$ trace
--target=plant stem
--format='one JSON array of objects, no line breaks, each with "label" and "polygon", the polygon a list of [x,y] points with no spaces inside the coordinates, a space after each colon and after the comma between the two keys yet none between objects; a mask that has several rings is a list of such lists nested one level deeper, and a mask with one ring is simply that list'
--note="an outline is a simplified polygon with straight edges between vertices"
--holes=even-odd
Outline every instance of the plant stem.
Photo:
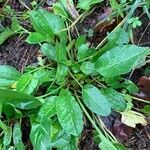
[{"label": "plant stem", "polygon": [[62,85],[61,85],[56,89],[51,92],[47,93],[44,95],[42,95],[35,98],[44,98],[49,96],[53,94],[58,90],[62,88],[64,85],[63,83]]},{"label": "plant stem", "polygon": [[71,76],[82,89],[83,87],[79,82],[73,75],[69,70],[69,73]]}]

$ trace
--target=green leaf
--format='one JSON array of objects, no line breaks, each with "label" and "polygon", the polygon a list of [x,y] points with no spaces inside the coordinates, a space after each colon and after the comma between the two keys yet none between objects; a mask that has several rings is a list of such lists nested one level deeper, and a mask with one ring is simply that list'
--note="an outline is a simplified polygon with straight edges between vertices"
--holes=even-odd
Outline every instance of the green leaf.
[{"label": "green leaf", "polygon": [[56,50],[55,46],[49,43],[45,43],[41,45],[41,51],[44,55],[48,57],[48,59],[53,60],[57,61],[55,60],[57,60],[56,54]]},{"label": "green leaf", "polygon": [[22,134],[21,127],[20,123],[16,123],[13,129],[13,142],[17,150],[25,150],[25,147],[22,141]]},{"label": "green leaf", "polygon": [[71,136],[70,138],[70,134],[69,136],[62,128],[57,120],[56,121],[52,123],[51,130],[52,131],[51,134],[51,146],[55,148],[60,148],[64,147],[69,144]]},{"label": "green leaf", "polygon": [[17,119],[22,117],[23,116],[21,112],[21,111],[14,107],[14,105],[10,104],[6,103],[8,104],[4,104],[3,107],[3,113],[6,114],[7,118],[10,119]]},{"label": "green leaf", "polygon": [[58,15],[59,15],[65,18],[68,18],[68,14],[67,14],[63,5],[61,4],[63,3],[57,2],[53,4],[53,9],[55,14]]},{"label": "green leaf", "polygon": [[13,35],[13,31],[8,28],[7,28],[1,33],[0,34],[0,45],[3,44],[4,41],[8,38]]},{"label": "green leaf", "polygon": [[35,30],[41,34],[45,37],[46,37],[45,40],[52,41],[53,41],[54,35],[61,35],[63,39],[67,37],[64,36],[66,36],[66,32],[61,32],[60,34],[60,30],[64,29],[65,27],[63,20],[58,16],[57,16],[54,14],[49,12],[42,8],[39,8],[41,9],[31,11],[30,16],[31,22]]},{"label": "green leaf", "polygon": [[138,66],[140,61],[144,59],[145,59],[146,56],[148,51],[148,48],[140,47],[133,45],[124,45],[120,47],[119,46],[112,49],[111,49],[105,53],[101,56],[99,58],[96,63],[96,68],[100,74],[107,78],[116,76],[127,73]]},{"label": "green leaf", "polygon": [[[46,82],[53,81],[55,76],[55,71],[53,70],[49,70],[51,71],[44,69],[40,70],[39,70],[35,72],[34,72],[30,80],[30,83],[28,80],[27,82],[23,81],[27,79],[23,77],[22,78],[24,79],[20,79],[20,80],[17,85],[20,84],[18,85],[22,84],[22,87],[26,87],[25,88],[18,90],[28,94],[34,94],[34,93],[38,88],[39,86]],[[26,83],[28,82],[28,84]]]},{"label": "green leaf", "polygon": [[11,29],[13,32],[17,32],[21,30],[21,26],[20,26],[16,16],[15,15],[12,19]]},{"label": "green leaf", "polygon": [[57,150],[79,150],[77,143],[78,143],[78,138],[74,137],[71,137],[70,142],[64,147]]},{"label": "green leaf", "polygon": [[82,9],[87,10],[91,8],[89,7],[93,4],[100,3],[104,0],[79,0],[78,3],[77,7]]},{"label": "green leaf", "polygon": [[121,5],[115,0],[110,0],[110,4],[113,10],[119,13],[121,16],[121,17],[125,16],[123,14],[123,10]]},{"label": "green leaf", "polygon": [[82,97],[85,104],[91,111],[97,114],[102,116],[106,116],[110,114],[111,112],[111,107],[109,102],[108,101],[100,91],[98,88],[92,85],[85,85],[82,90]]},{"label": "green leaf", "polygon": [[32,109],[37,108],[40,104],[41,106],[41,102],[37,99],[29,95],[19,92],[5,89],[0,89],[0,102],[1,104],[5,104],[9,103],[13,105],[18,108],[23,109]]},{"label": "green leaf", "polygon": [[82,35],[80,36],[76,39],[75,48],[77,49],[82,46],[82,45],[86,43],[86,35]]},{"label": "green leaf", "polygon": [[86,61],[88,62],[83,62],[80,67],[81,71],[87,75],[97,75],[98,73],[95,67],[95,64],[90,62],[91,61]]},{"label": "green leaf", "polygon": [[67,52],[65,43],[61,43],[63,42],[59,43],[57,41],[56,46],[56,53],[57,61],[60,63],[66,63],[67,61],[67,55],[66,54]]},{"label": "green leaf", "polygon": [[14,83],[21,77],[21,73],[14,68],[10,66],[4,65],[0,65],[0,87],[9,87]]},{"label": "green leaf", "polygon": [[33,146],[33,150],[50,150],[51,148],[50,134],[51,130],[51,125],[50,121],[46,120],[48,121],[46,121],[43,123],[38,123],[34,121],[33,120],[31,124],[32,126],[30,134],[30,138]]},{"label": "green leaf", "polygon": [[8,146],[11,142],[12,136],[12,128],[11,127],[7,127],[7,130],[4,130],[4,135],[3,142],[4,146]]},{"label": "green leaf", "polygon": [[64,130],[69,134],[71,134],[75,136],[78,136],[81,132],[83,128],[82,112],[80,107],[73,96],[72,97],[71,93],[67,90],[62,89],[57,100],[56,105],[56,109],[58,118],[61,125]]},{"label": "green leaf", "polygon": [[129,36],[127,32],[123,29],[122,28],[118,28],[116,29],[110,33],[108,35],[108,43],[98,50],[98,52],[96,56],[94,56],[93,60],[95,61],[103,54],[113,48],[117,46],[122,46],[124,44],[128,44],[129,40]]},{"label": "green leaf", "polygon": [[38,32],[31,32],[27,38],[26,41],[27,42],[30,44],[36,44],[40,43],[44,41],[48,41],[49,42],[48,38],[50,37],[47,37]]},{"label": "green leaf", "polygon": [[24,91],[24,90],[30,82],[32,78],[32,74],[28,73],[24,73],[26,74],[23,74],[19,80],[18,79],[17,86],[16,87],[17,91]]},{"label": "green leaf", "polygon": [[78,61],[82,60],[90,56],[95,53],[95,49],[89,48],[88,44],[85,44],[81,45],[79,48],[78,46],[77,57]]},{"label": "green leaf", "polygon": [[55,105],[57,97],[58,96],[54,96],[47,98],[45,101],[45,102],[40,109],[38,113],[37,119],[36,120],[42,123],[43,122],[47,120],[49,118],[56,114],[56,110]]},{"label": "green leaf", "polygon": [[150,115],[150,105],[145,105],[144,108],[140,109],[142,111],[140,112],[146,113],[149,117]]},{"label": "green leaf", "polygon": [[127,108],[126,102],[124,96],[122,96],[122,94],[118,92],[113,89],[109,88],[107,88],[103,89],[105,88],[101,89],[102,94],[104,95],[106,99],[110,102],[112,109],[116,110],[117,111],[121,111],[125,110],[126,106]]},{"label": "green leaf", "polygon": [[67,66],[62,64],[58,64],[56,76],[56,82],[59,84],[61,84],[65,82],[67,74],[68,74],[68,67]]}]

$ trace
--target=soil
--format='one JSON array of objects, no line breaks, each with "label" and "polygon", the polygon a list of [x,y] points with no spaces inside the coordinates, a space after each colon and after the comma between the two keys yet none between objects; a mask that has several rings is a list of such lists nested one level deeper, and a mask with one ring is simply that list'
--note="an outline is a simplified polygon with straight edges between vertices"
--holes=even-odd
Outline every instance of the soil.
[{"label": "soil", "polygon": [[24,67],[30,64],[33,64],[37,62],[37,57],[39,53],[39,46],[35,45],[30,45],[25,42],[25,37],[21,36],[23,37],[18,36],[14,36],[10,38],[4,43],[4,44],[0,46],[0,64],[5,64],[13,66],[18,69],[18,70],[23,71]]},{"label": "soil", "polygon": [[[39,46],[37,45],[30,45],[25,42],[25,37],[23,36],[15,35],[4,42],[4,44],[0,46],[0,64],[5,64],[13,66],[22,72],[25,67],[26,66],[31,64],[32,65],[37,62],[37,58],[39,54]],[[122,142],[127,146],[129,150],[150,150],[150,123],[146,127],[140,126],[138,126],[129,133],[127,139]],[[137,29],[133,30],[134,35],[133,40],[134,38],[134,43],[135,43],[142,46],[150,46],[150,22],[147,16],[145,15],[141,15],[142,26]],[[80,149],[83,150],[94,150],[98,149],[97,145],[94,143],[93,138],[93,130],[92,126],[87,123],[85,126],[81,141],[80,142]],[[86,18],[82,24],[82,31],[86,32],[85,31],[93,28],[102,17],[106,17],[101,15],[108,12],[106,10],[107,4],[106,5],[99,10],[100,9],[95,9],[93,13],[91,13],[91,15]],[[104,24],[105,28],[96,29],[92,38],[89,37],[90,44],[91,43],[95,43],[92,45],[96,45],[98,43],[106,36],[107,32],[112,30],[115,26],[117,22],[115,21],[113,24],[107,23]],[[132,80],[137,83],[138,79],[143,75],[143,70],[139,69],[132,74]],[[113,128],[115,120],[117,117],[113,117],[113,119],[108,119],[107,117],[107,125],[111,128]],[[29,125],[24,123],[23,132],[24,130],[23,134],[24,135],[24,133],[28,133],[30,132],[26,129],[30,130],[30,129]],[[14,1],[11,2],[13,8],[19,10],[17,9],[23,10],[24,8],[17,3],[17,5],[12,4],[12,2],[16,2]],[[27,143],[27,139],[24,139],[24,142]],[[28,134],[24,136],[27,137],[29,136]],[[107,26],[105,25],[109,25],[109,27]],[[30,141],[29,144],[30,146]]]}]

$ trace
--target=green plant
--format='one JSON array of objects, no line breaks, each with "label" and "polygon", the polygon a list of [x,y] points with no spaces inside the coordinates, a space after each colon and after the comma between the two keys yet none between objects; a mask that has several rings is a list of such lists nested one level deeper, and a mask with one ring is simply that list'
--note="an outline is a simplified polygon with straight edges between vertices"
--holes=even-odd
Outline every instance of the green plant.
[{"label": "green plant", "polygon": [[[89,46],[86,39],[86,35],[80,35],[76,38],[72,38],[70,29],[75,26],[75,22],[68,27],[65,25],[70,23],[67,15],[69,15],[61,0],[61,5],[55,6],[55,9],[61,6],[59,10],[63,8],[64,15],[59,16],[53,13],[51,13],[42,8],[30,11],[30,20],[35,32],[29,32],[26,42],[40,45],[42,54],[48,59],[49,63],[45,63],[44,58],[41,58],[38,67],[34,67],[30,66],[26,67],[22,74],[12,67],[4,65],[0,65],[0,113],[4,113],[7,119],[5,120],[1,119],[0,124],[2,131],[3,138],[1,141],[1,148],[9,148],[13,137],[13,147],[19,150],[26,149],[22,141],[21,124],[23,116],[30,119],[31,126],[30,139],[34,149],[39,150],[56,148],[61,150],[66,149],[74,150],[78,149],[77,144],[82,132],[84,123],[83,119],[83,115],[86,116],[93,126],[98,136],[99,148],[103,150],[109,149],[112,150],[120,150],[125,149],[105,127],[102,123],[99,116],[108,116],[111,112],[113,110],[123,115],[130,115],[130,120],[135,116],[135,112],[131,114],[132,104],[131,100],[133,97],[129,95],[139,89],[131,81],[123,78],[122,75],[130,72],[131,70],[141,66],[150,52],[149,48],[145,47],[141,47],[129,44],[129,37],[127,32],[123,29],[118,27],[107,36],[108,41],[105,46],[97,49]],[[91,5],[99,1],[89,1],[82,6],[83,1],[79,1],[78,7],[84,10],[89,9]],[[136,120],[133,125],[145,122],[144,116],[140,115],[141,122]],[[14,127],[10,126],[9,127],[10,119],[14,119],[15,123]],[[45,90],[41,94],[39,91],[42,86]],[[126,91],[125,93],[121,92],[117,89],[121,89]],[[129,120],[126,124],[131,125]]]},{"label": "green plant", "polygon": [[128,22],[128,23],[132,25],[133,28],[139,27],[143,24],[142,23],[139,19],[139,17],[133,17],[129,19]]}]

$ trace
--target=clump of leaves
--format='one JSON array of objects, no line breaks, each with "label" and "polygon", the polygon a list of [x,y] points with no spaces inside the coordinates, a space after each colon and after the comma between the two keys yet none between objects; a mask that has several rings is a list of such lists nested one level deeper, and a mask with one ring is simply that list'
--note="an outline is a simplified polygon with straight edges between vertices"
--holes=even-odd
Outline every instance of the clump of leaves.
[{"label": "clump of leaves", "polygon": [[[4,122],[0,121],[0,125],[3,137],[1,147],[8,148],[13,138],[14,149],[25,149],[22,139],[21,127],[20,123],[23,116],[30,118],[31,127],[30,138],[34,149],[39,150],[46,150],[54,148],[61,149],[78,149],[77,144],[82,132],[84,124],[83,117],[84,113],[92,124],[99,137],[99,148],[103,150],[109,149],[113,150],[124,149],[124,147],[117,142],[116,138],[105,131],[104,135],[104,129],[101,124],[96,118],[99,116],[106,116],[110,115],[112,110],[123,114],[123,120],[128,115],[130,115],[130,119],[138,114],[141,120],[136,120],[131,124],[130,120],[123,121],[132,127],[139,123],[145,124],[145,116],[130,111],[131,107],[131,96],[126,94],[132,93],[137,87],[129,80],[123,78],[122,75],[127,73],[136,68],[141,66],[146,57],[149,53],[149,48],[145,47],[141,47],[129,44],[128,34],[123,28],[118,28],[108,35],[108,41],[106,45],[99,49],[89,46],[86,39],[86,35],[80,35],[76,38],[72,38],[70,35],[70,28],[66,27],[67,20],[61,15],[59,16],[53,13],[51,13],[42,8],[30,12],[30,20],[35,32],[29,32],[26,42],[33,44],[40,44],[41,48],[41,53],[48,59],[49,63],[45,63],[44,58],[40,60],[39,67],[34,67],[30,66],[26,68],[22,74],[14,68],[9,66],[4,65],[0,66],[0,112],[6,114],[7,119]],[[83,5],[82,6],[83,1],[79,1],[78,7],[85,10],[98,1],[89,1]],[[14,127],[9,126],[10,120],[10,112],[12,114],[11,119],[16,119]],[[64,14],[69,15],[63,3],[61,2]],[[126,89],[127,93],[125,94],[119,91],[120,87],[122,89]],[[40,92],[40,91],[44,86],[44,91]],[[89,111],[93,114],[91,117]],[[11,108],[11,112],[7,108]]]}]

